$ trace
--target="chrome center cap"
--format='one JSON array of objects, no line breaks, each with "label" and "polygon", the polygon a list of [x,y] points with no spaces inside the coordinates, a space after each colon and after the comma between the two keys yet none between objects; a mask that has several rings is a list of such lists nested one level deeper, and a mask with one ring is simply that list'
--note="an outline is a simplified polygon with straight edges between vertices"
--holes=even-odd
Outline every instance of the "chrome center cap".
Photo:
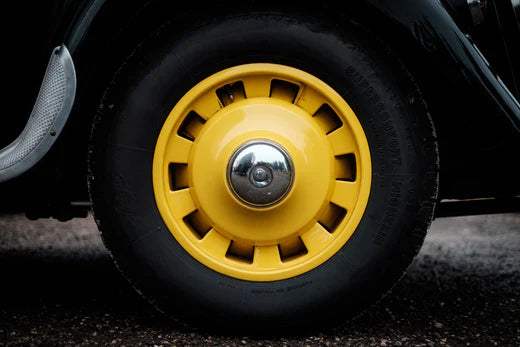
[{"label": "chrome center cap", "polygon": [[265,140],[253,140],[242,145],[232,155],[228,163],[227,176],[228,185],[235,196],[243,203],[250,206],[260,208],[271,206],[278,203],[287,196],[292,186],[294,178],[294,170],[292,161],[287,152],[279,145],[273,142]]}]

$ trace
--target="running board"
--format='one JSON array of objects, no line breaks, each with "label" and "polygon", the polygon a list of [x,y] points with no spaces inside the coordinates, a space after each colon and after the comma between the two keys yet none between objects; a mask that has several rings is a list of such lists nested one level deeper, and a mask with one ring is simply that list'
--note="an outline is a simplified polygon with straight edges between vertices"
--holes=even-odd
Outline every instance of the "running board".
[{"label": "running board", "polygon": [[516,213],[520,212],[520,196],[511,198],[493,199],[494,198],[482,199],[458,200],[445,200],[437,204],[435,214],[435,218],[450,217],[476,215],[506,213]]},{"label": "running board", "polygon": [[50,149],[65,125],[73,105],[76,89],[76,75],[71,55],[66,47],[62,45],[53,50],[38,96],[26,126],[18,138],[8,146],[0,150],[0,182],[4,182],[21,174],[33,167]]}]

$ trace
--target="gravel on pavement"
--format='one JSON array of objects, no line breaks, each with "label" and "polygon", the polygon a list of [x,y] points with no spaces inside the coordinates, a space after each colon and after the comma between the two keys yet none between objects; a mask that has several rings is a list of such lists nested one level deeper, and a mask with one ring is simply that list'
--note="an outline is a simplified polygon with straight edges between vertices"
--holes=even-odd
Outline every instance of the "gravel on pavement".
[{"label": "gravel on pavement", "polygon": [[52,220],[29,221],[22,215],[0,215],[0,345],[90,345],[223,346],[316,346],[363,345],[367,346],[438,345],[520,345],[520,213],[467,217],[446,218],[435,220],[419,255],[414,261],[407,274],[384,299],[372,307],[362,316],[341,326],[318,334],[294,336],[228,336],[196,330],[171,321],[156,312],[132,290],[116,269],[102,244],[92,217],[62,223]]}]

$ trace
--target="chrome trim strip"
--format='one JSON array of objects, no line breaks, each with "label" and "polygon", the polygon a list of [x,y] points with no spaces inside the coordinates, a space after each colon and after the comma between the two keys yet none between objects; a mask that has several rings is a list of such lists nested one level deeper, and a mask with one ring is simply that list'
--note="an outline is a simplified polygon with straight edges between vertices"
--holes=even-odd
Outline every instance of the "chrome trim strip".
[{"label": "chrome trim strip", "polygon": [[76,90],[76,74],[72,58],[66,46],[62,45],[53,50],[38,96],[26,126],[18,138],[5,148],[0,150],[0,183],[21,175],[35,165],[50,149],[63,129],[73,106]]}]

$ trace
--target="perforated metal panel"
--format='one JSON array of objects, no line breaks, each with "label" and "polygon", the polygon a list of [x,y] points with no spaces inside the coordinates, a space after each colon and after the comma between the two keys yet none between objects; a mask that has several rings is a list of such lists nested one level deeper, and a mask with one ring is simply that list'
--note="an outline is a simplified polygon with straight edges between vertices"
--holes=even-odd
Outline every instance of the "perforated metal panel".
[{"label": "perforated metal panel", "polygon": [[76,83],[74,69],[70,55],[64,45],[55,49],[52,54],[36,101],[26,127],[18,138],[8,146],[0,151],[0,182],[15,176],[27,170],[43,156],[50,148],[63,127],[72,107],[75,91]]}]

